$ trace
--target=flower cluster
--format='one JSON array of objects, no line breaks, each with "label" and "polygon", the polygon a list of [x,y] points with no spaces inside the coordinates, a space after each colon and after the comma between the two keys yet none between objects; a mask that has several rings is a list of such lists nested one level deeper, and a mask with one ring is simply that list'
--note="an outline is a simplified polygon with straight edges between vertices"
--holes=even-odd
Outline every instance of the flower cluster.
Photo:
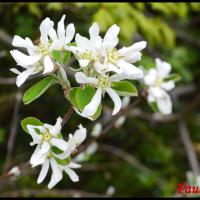
[{"label": "flower cluster", "polygon": [[39,165],[43,165],[41,171],[37,181],[38,184],[42,182],[46,176],[50,166],[52,170],[52,174],[50,182],[49,181],[48,188],[50,189],[56,185],[63,177],[63,170],[67,173],[73,182],[77,182],[79,179],[78,175],[74,172],[73,168],[79,168],[82,166],[71,161],[71,156],[78,146],[85,140],[86,136],[86,129],[79,125],[79,128],[75,131],[74,135],[70,134],[68,141],[64,140],[61,133],[61,124],[62,120],[59,116],[55,125],[53,126],[49,124],[37,125],[32,125],[28,124],[27,127],[28,131],[34,141],[30,143],[31,146],[36,145],[37,146],[30,160],[30,164],[34,167]]},{"label": "flower cluster", "polygon": [[[172,103],[167,92],[175,87],[176,74],[170,75],[171,65],[156,58],[156,68],[150,70],[144,74],[143,70],[135,65],[136,62],[141,60],[142,53],[141,52],[147,45],[147,41],[142,41],[135,43],[128,47],[117,48],[119,41],[118,35],[120,31],[120,27],[115,24],[110,27],[102,38],[100,35],[100,29],[98,23],[93,23],[89,30],[89,38],[81,36],[79,33],[75,33],[75,28],[73,24],[64,25],[65,15],[63,15],[57,26],[57,31],[54,27],[54,22],[48,18],[44,19],[40,26],[40,37],[36,42],[32,42],[28,37],[24,39],[16,35],[13,40],[12,45],[26,50],[26,54],[20,51],[15,49],[10,52],[19,67],[25,68],[22,72],[15,68],[9,69],[17,75],[16,84],[19,87],[32,75],[38,74],[46,77],[30,88],[26,91],[23,97],[24,104],[28,104],[38,98],[50,87],[55,83],[60,84],[63,88],[65,97],[72,105],[74,110],[81,116],[91,120],[95,120],[100,116],[102,107],[102,99],[106,94],[110,97],[114,104],[112,115],[119,113],[120,109],[128,106],[131,96],[138,96],[138,92],[132,80],[142,80],[145,84],[148,94],[147,99],[150,104],[156,103],[156,106],[161,114],[170,114],[172,111]],[[30,160],[31,167],[42,166],[37,182],[40,183],[44,180],[50,167],[52,170],[52,176],[47,188],[52,189],[63,177],[63,170],[67,173],[74,183],[80,179],[73,169],[81,167],[80,165],[73,162],[71,157],[77,148],[86,138],[86,130],[81,124],[74,134],[69,134],[69,139],[65,141],[61,133],[61,127],[62,120],[59,116],[55,125],[44,124],[37,119],[29,117],[22,120],[22,126],[24,130],[30,134],[33,140],[30,145],[38,145],[37,146]],[[72,88],[64,67],[68,67],[67,63],[72,54],[80,65],[74,76],[76,81],[80,86]],[[84,161],[97,150],[97,144],[93,143],[84,153],[78,155],[75,160]],[[102,127],[101,123],[96,125],[92,134],[96,139],[100,134]],[[117,121],[115,126],[118,127],[122,125],[126,119],[123,114]],[[124,96],[124,100],[121,100],[120,96]],[[73,40],[75,35],[75,43]]]},{"label": "flower cluster", "polygon": [[147,98],[149,103],[156,103],[156,107],[157,107],[159,112],[163,114],[171,114],[172,112],[172,103],[170,97],[167,92],[167,91],[172,90],[175,86],[176,76],[172,75],[170,75],[171,69],[171,65],[168,63],[160,60],[159,58],[155,59],[156,67],[157,68],[153,68],[148,71],[147,72],[144,77],[144,82],[148,88],[147,93],[148,91],[148,96]]}]

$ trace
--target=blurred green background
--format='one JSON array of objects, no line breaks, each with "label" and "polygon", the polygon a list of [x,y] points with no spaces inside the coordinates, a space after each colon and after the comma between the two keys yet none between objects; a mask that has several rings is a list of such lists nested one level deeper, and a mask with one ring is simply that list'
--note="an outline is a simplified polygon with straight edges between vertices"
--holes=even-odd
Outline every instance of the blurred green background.
[{"label": "blurred green background", "polygon": [[[0,196],[21,196],[25,197],[38,196],[72,196],[80,194],[87,196],[94,194],[100,195],[109,194],[108,188],[114,189],[114,196],[175,196],[178,182],[186,182],[186,172],[192,170],[178,128],[179,120],[175,116],[182,114],[181,120],[186,122],[189,133],[193,146],[198,158],[200,158],[200,100],[199,96],[200,76],[200,3],[194,3],[0,3],[0,9],[0,130],[0,174],[2,174],[5,166],[8,140],[10,134],[16,95],[19,91],[14,82],[15,75],[8,70],[16,65],[9,52],[13,48],[11,44],[12,38],[15,34],[24,37],[30,37],[34,42],[39,36],[39,26],[44,17],[49,17],[57,24],[63,14],[66,14],[65,24],[74,23],[76,28],[76,32],[87,37],[89,28],[94,21],[99,23],[103,34],[111,25],[115,23],[121,27],[119,46],[128,46],[138,41],[147,40],[148,47],[143,51],[142,61],[136,64],[149,68],[154,66],[154,58],[158,57],[172,64],[173,72],[181,74],[182,79],[177,83],[177,87],[172,93],[174,115],[159,121],[153,118],[152,112],[144,100],[139,107],[143,114],[128,117],[123,126],[117,129],[112,129],[98,146],[105,144],[119,148],[133,158],[137,159],[140,164],[145,166],[148,170],[135,166],[123,158],[111,153],[106,152],[101,148],[83,164],[83,168],[77,172],[80,176],[80,182],[73,184],[66,175],[51,193],[46,190],[47,181],[40,185],[36,183],[39,170],[26,167],[19,178],[11,179],[0,185]],[[38,100],[27,106],[21,105],[17,113],[17,134],[15,139],[9,168],[22,163],[28,160],[33,150],[29,145],[31,138],[23,132],[20,126],[21,119],[28,116],[33,116],[53,125],[58,115],[63,116],[69,106],[63,96],[62,89],[58,86],[53,86]],[[80,122],[90,130],[94,123],[77,115],[74,113],[62,132],[66,134],[74,131]],[[21,93],[40,79],[36,78],[28,81],[21,90]]]}]

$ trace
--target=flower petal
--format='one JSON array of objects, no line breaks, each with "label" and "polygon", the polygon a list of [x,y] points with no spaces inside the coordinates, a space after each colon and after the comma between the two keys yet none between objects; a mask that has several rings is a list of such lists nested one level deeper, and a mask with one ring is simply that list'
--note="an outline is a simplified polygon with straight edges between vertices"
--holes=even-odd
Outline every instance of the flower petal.
[{"label": "flower petal", "polygon": [[120,98],[118,94],[112,89],[111,88],[107,88],[106,91],[114,103],[114,108],[112,114],[113,115],[117,114],[121,108],[122,107],[122,103]]},{"label": "flower petal", "polygon": [[65,43],[66,44],[67,44],[71,42],[75,34],[75,27],[73,23],[72,23],[68,24],[68,26],[66,28],[66,35],[65,38],[66,36]]},{"label": "flower petal", "polygon": [[81,168],[81,165],[73,162],[70,162],[68,165],[68,167],[76,169],[77,168]]},{"label": "flower petal", "polygon": [[75,140],[77,145],[80,145],[86,138],[86,131],[87,133],[86,128],[83,128],[83,127],[80,123],[79,127],[80,128],[76,130],[74,134],[74,140]]},{"label": "flower petal", "polygon": [[75,40],[77,47],[87,50],[91,50],[95,49],[94,45],[90,42],[92,41],[90,41],[85,37],[81,36],[80,34],[76,34]]},{"label": "flower petal", "polygon": [[90,61],[91,60],[85,59],[81,59],[80,58],[79,63],[82,68],[87,67]]},{"label": "flower petal", "polygon": [[62,180],[63,176],[62,172],[55,160],[56,159],[52,158],[51,157],[50,162],[52,169],[52,174],[51,179],[48,185],[48,188],[51,189],[61,180]]},{"label": "flower petal", "polygon": [[99,27],[98,23],[93,23],[89,30],[90,38],[90,39],[94,39],[98,37],[99,35]]},{"label": "flower petal", "polygon": [[31,125],[27,125],[27,128],[34,142],[36,142],[38,144],[42,139],[41,135],[40,135],[35,131],[33,126]]},{"label": "flower petal", "polygon": [[168,91],[173,89],[175,86],[175,85],[174,81],[168,81],[161,84],[161,86],[162,88]]},{"label": "flower petal", "polygon": [[88,77],[82,72],[78,72],[76,73],[75,74],[75,78],[77,82],[81,84],[84,83],[88,83],[96,85],[98,81],[97,79],[92,77]]},{"label": "flower petal", "polygon": [[14,50],[10,51],[11,54],[14,59],[18,65],[19,65],[25,68],[29,68],[26,66],[32,65],[36,63],[40,60],[41,56],[39,55],[35,55],[29,56],[24,54],[17,50]]},{"label": "flower petal", "polygon": [[41,148],[39,152],[39,154],[43,154],[41,155],[48,153],[48,152],[50,149],[50,144],[48,142],[44,141],[41,146]]},{"label": "flower petal", "polygon": [[33,45],[32,41],[28,38],[24,39],[19,36],[15,35],[12,42],[12,45],[16,47],[21,47],[29,49],[36,50],[37,48],[37,47]]},{"label": "flower petal", "polygon": [[115,24],[111,26],[107,31],[104,37],[103,43],[104,42],[108,42],[112,40],[113,38],[117,38],[118,35],[120,30],[120,27]]},{"label": "flower petal", "polygon": [[41,172],[40,172],[37,182],[39,184],[44,180],[48,172],[49,168],[49,160],[47,160],[42,166]]},{"label": "flower petal", "polygon": [[47,55],[46,57],[45,55],[44,62],[44,69],[43,74],[51,73],[54,69],[54,65],[50,57]]},{"label": "flower petal", "polygon": [[19,87],[24,83],[29,76],[34,74],[38,72],[36,70],[35,72],[35,67],[30,67],[32,68],[29,68],[18,75],[16,81],[16,85]]},{"label": "flower petal", "polygon": [[124,60],[129,63],[133,63],[138,61],[141,60],[142,53],[141,52],[138,52],[134,53],[129,56],[123,58],[123,60]]},{"label": "flower petal", "polygon": [[161,59],[157,58],[155,60],[156,64],[157,72],[158,70],[159,78],[161,79],[165,78],[170,73],[171,69],[171,64],[160,60]]},{"label": "flower petal", "polygon": [[66,16],[64,14],[61,19],[58,23],[57,31],[59,40],[60,40],[64,41],[65,37],[65,33],[64,22]]},{"label": "flower petal", "polygon": [[10,68],[12,69],[8,69],[14,73],[19,75],[20,74],[22,73],[17,69],[15,68]]},{"label": "flower petal", "polygon": [[89,104],[85,106],[84,110],[83,110],[82,114],[88,116],[93,116],[96,112],[98,108],[98,106],[99,106],[101,102],[102,91],[99,87],[96,92],[92,98]]},{"label": "flower petal", "polygon": [[58,117],[55,125],[54,126],[46,124],[45,126],[50,129],[49,130],[49,131],[52,135],[57,136],[58,134],[59,133],[60,133],[62,126],[61,127],[62,119],[61,117]]},{"label": "flower petal", "polygon": [[68,147],[68,143],[63,140],[64,139],[52,138],[50,141],[50,143],[54,146],[55,146],[59,149],[63,151],[66,151]]},{"label": "flower petal", "polygon": [[49,19],[51,18],[46,18],[41,22],[40,26],[40,30],[41,34],[40,39],[41,43],[45,45],[48,44],[49,40],[48,37],[49,31],[53,28],[54,24],[54,22]]},{"label": "flower petal", "polygon": [[118,50],[119,55],[122,56],[130,56],[130,55],[135,53],[136,52],[140,51],[146,47],[147,43],[146,41],[143,41],[135,43],[131,46],[129,47],[124,47]]},{"label": "flower petal", "polygon": [[75,171],[71,169],[67,166],[63,168],[65,169],[64,170],[68,175],[73,182],[78,182],[79,181],[79,177],[75,172]]},{"label": "flower petal", "polygon": [[165,95],[160,98],[157,98],[157,104],[159,109],[162,114],[167,115],[172,113],[172,103],[170,97],[166,92]]}]

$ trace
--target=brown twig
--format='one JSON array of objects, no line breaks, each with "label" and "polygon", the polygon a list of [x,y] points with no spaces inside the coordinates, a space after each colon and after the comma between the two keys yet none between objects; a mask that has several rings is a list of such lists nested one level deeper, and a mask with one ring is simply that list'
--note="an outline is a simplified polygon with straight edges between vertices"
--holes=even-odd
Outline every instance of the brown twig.
[{"label": "brown twig", "polygon": [[7,145],[7,149],[6,160],[4,168],[4,172],[6,172],[9,167],[12,154],[14,146],[15,139],[17,131],[18,115],[20,107],[22,95],[20,90],[19,90],[16,95],[15,105],[14,108],[13,115],[12,119],[11,124],[10,132]]},{"label": "brown twig", "polygon": [[74,112],[73,106],[72,108],[71,106],[65,114],[63,118],[63,120],[61,125],[64,126],[66,124],[70,117]]},{"label": "brown twig", "polygon": [[179,131],[181,139],[185,148],[185,149],[190,166],[193,172],[196,176],[200,174],[200,168],[196,153],[193,147],[193,145],[185,122],[181,121],[179,124]]}]

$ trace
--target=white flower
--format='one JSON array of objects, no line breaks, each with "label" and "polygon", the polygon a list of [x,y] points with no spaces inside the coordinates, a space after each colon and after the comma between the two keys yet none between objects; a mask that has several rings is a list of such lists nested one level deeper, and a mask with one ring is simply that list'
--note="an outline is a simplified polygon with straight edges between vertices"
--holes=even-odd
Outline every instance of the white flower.
[{"label": "white flower", "polygon": [[143,78],[143,71],[131,64],[141,59],[141,50],[146,47],[146,42],[144,41],[136,43],[129,47],[124,47],[118,50],[116,48],[118,41],[118,35],[120,28],[116,25],[112,25],[108,30],[105,35],[103,39],[99,36],[99,27],[97,23],[93,23],[89,30],[90,40],[84,37],[77,33],[75,39],[77,47],[73,47],[75,46],[69,48],[75,55],[77,58],[81,67],[83,68],[88,67],[91,63],[95,70],[99,73],[105,73],[111,71],[117,73],[116,77],[118,80],[122,76],[126,76],[126,79],[138,79]]},{"label": "white flower", "polygon": [[46,158],[45,162],[42,165],[41,171],[38,178],[37,182],[38,184],[42,183],[45,178],[46,177],[50,166],[51,166],[52,172],[51,179],[48,185],[48,188],[51,189],[59,182],[62,180],[63,176],[63,171],[65,171],[73,182],[75,182],[79,181],[79,177],[78,176],[73,169],[82,167],[81,166],[81,165],[71,162],[70,162],[66,165],[64,165],[64,166],[57,163],[55,158],[53,157],[49,157],[51,158]]},{"label": "white flower", "polygon": [[156,61],[156,68],[150,69],[147,73],[144,78],[144,82],[148,87],[148,98],[147,98],[150,103],[152,102],[156,102],[159,109],[162,114],[168,114],[172,113],[172,103],[170,97],[166,91],[168,91],[174,88],[175,87],[175,83],[173,80],[165,81],[164,79],[168,77],[170,73],[171,69],[171,65],[169,63],[162,61],[161,60],[157,58],[155,61]]},{"label": "white flower", "polygon": [[11,69],[12,72],[18,74],[16,83],[19,88],[26,80],[29,76],[43,71],[43,74],[51,73],[55,70],[54,63],[51,57],[52,50],[63,50],[64,46],[71,42],[75,33],[75,29],[73,24],[68,25],[65,32],[64,24],[65,14],[58,24],[57,34],[53,27],[55,23],[48,18],[43,20],[40,26],[40,34],[41,32],[40,40],[38,45],[34,45],[32,41],[27,37],[24,39],[19,36],[15,35],[12,44],[16,47],[27,48],[28,55],[23,53],[18,50],[14,50],[10,51],[12,56],[18,65],[25,69],[25,71],[21,72],[14,68]]},{"label": "white flower", "polygon": [[81,116],[91,119],[91,115],[92,117],[96,112],[101,102],[102,97],[105,93],[106,92],[110,97],[114,103],[114,108],[112,114],[113,115],[117,114],[121,108],[122,104],[121,100],[119,96],[115,90],[111,88],[111,83],[119,80],[117,80],[112,77],[116,75],[114,75],[110,77],[103,75],[102,75],[97,78],[92,77],[88,77],[82,72],[77,72],[75,75],[76,81],[81,84],[90,84],[97,88],[96,92],[92,98],[89,104],[85,106],[85,107],[82,113],[81,113],[76,110]]},{"label": "white flower", "polygon": [[68,158],[71,154],[72,153],[73,153],[80,144],[83,143],[86,138],[86,128],[82,128],[84,127],[81,124],[77,127],[80,127],[75,131],[74,135],[70,134],[69,133],[69,138],[67,142],[67,148],[64,153],[58,154],[54,154],[54,153],[52,154],[56,156],[56,157],[60,159],[64,159]]},{"label": "white flower", "polygon": [[101,123],[96,123],[91,133],[91,137],[92,136],[96,138],[98,138],[101,133],[101,132],[103,128]]},{"label": "white flower", "polygon": [[11,174],[15,176],[20,176],[21,172],[22,171],[18,168],[20,167],[15,166],[17,167],[13,167],[8,173],[9,174]]},{"label": "white flower", "polygon": [[[63,151],[63,152],[67,150],[68,146],[68,143],[62,139],[59,138],[59,134],[61,130],[61,124],[62,120],[59,116],[55,125],[55,126],[50,125],[48,124],[44,124],[44,126],[41,126],[27,125],[27,128],[31,136],[32,136],[33,142],[30,143],[30,145],[36,145],[37,143],[37,146],[30,160],[30,164],[34,167],[38,165],[42,164],[49,155],[50,150],[52,146],[54,146]],[[41,132],[40,133],[39,135],[37,131]]]}]

